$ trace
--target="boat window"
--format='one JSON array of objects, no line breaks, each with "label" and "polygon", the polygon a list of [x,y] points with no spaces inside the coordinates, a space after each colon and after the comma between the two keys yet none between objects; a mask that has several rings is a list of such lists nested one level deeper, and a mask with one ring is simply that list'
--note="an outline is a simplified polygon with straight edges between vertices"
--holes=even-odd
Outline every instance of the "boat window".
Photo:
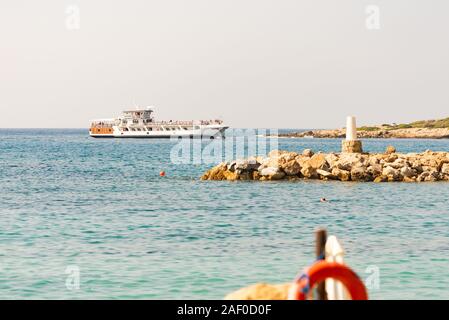
[{"label": "boat window", "polygon": [[201,128],[199,126],[195,126],[196,131],[197,130]]}]

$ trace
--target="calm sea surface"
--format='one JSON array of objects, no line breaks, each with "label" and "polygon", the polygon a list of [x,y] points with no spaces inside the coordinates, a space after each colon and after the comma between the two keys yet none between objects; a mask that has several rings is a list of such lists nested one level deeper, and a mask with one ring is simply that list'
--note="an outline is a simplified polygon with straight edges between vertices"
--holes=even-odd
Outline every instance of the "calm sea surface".
[{"label": "calm sea surface", "polygon": [[[374,269],[379,271],[379,283],[373,282],[369,293],[371,298],[380,299],[398,298],[449,299],[449,183],[387,184],[306,181],[294,182],[231,182],[198,181],[199,176],[212,164],[172,164],[169,153],[177,142],[168,140],[89,139],[86,130],[0,130],[0,299],[21,298],[53,299],[106,298],[168,299],[172,298],[217,299],[240,287],[259,282],[281,283],[291,280],[297,272],[314,261],[314,229],[325,226],[329,233],[338,236],[346,250],[345,261],[366,280]],[[434,151],[449,151],[449,140],[364,140],[365,151],[383,151],[388,144],[393,144],[401,152]],[[324,139],[279,139],[279,148],[294,151],[310,148],[317,151],[340,151],[340,140]],[[80,275],[79,289],[75,289],[77,269]],[[321,196],[331,200],[327,203],[320,203]],[[166,170],[166,177],[158,177],[161,170]]]}]

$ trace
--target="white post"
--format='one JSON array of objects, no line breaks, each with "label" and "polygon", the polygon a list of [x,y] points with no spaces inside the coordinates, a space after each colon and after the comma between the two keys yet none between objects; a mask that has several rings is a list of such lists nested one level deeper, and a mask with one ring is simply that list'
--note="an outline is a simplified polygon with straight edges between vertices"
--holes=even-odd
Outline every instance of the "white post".
[{"label": "white post", "polygon": [[356,120],[354,116],[349,116],[347,117],[346,126],[346,141],[352,141],[357,140],[357,133],[356,124]]},{"label": "white post", "polygon": [[[325,247],[325,255],[326,261],[331,262],[335,262],[341,264],[345,263],[343,262],[344,251],[340,244],[338,240],[335,236],[331,235],[327,239]],[[325,279],[325,284],[328,300],[349,300],[350,296],[345,288],[342,283],[331,278]]]},{"label": "white post", "polygon": [[357,133],[356,120],[354,116],[348,116],[346,120],[346,139],[342,141],[342,152],[345,153],[361,153],[362,151],[362,142],[359,140],[357,140]]}]

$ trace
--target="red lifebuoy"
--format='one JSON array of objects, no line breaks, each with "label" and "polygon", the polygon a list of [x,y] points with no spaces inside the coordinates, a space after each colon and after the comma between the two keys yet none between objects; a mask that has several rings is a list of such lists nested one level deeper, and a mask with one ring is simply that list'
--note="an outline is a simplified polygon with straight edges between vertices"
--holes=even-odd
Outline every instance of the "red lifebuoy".
[{"label": "red lifebuoy", "polygon": [[353,300],[368,300],[368,295],[366,289],[363,283],[354,271],[348,267],[346,265],[334,262],[327,262],[324,260],[320,260],[313,264],[299,279],[295,285],[293,298],[297,300],[306,300],[309,290],[314,287],[314,285],[323,281],[327,278],[332,278],[342,283],[347,289]]}]

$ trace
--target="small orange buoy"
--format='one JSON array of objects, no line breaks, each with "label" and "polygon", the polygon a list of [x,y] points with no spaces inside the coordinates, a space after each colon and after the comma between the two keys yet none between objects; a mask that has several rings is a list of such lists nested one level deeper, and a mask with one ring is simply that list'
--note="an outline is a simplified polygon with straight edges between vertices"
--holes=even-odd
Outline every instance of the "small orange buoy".
[{"label": "small orange buoy", "polygon": [[158,174],[162,177],[166,176],[165,175],[165,171],[162,171]]}]

